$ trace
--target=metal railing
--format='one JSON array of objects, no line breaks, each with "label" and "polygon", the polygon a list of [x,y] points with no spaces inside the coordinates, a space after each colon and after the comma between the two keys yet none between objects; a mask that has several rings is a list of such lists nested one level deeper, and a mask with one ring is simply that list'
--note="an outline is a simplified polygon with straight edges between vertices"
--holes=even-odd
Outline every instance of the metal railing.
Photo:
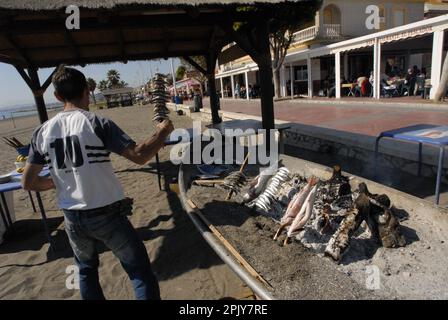
[{"label": "metal railing", "polygon": [[341,37],[341,25],[339,24],[323,24],[319,31],[319,36],[323,38],[330,39],[336,39]]}]

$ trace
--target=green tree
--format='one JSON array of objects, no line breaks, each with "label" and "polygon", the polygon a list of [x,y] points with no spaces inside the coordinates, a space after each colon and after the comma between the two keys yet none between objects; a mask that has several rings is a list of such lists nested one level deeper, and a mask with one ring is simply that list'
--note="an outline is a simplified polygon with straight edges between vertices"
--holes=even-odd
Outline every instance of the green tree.
[{"label": "green tree", "polygon": [[98,87],[100,91],[104,91],[104,90],[108,89],[108,81],[106,80],[102,80],[98,83]]},{"label": "green tree", "polygon": [[176,71],[176,80],[182,80],[184,78],[186,70],[187,70],[185,65],[181,64],[182,65],[179,65]]},{"label": "green tree", "polygon": [[96,89],[97,85],[95,80],[89,77],[88,79],[87,77],[87,83],[89,92],[90,92],[93,99],[95,106],[96,104],[96,100],[94,92]]},{"label": "green tree", "polygon": [[118,71],[114,69],[112,69],[108,71],[106,77],[107,75],[108,87],[109,89],[116,88],[120,87],[121,84],[120,79],[121,81],[120,75]]},{"label": "green tree", "polygon": [[[190,58],[199,65],[202,69],[207,70],[207,67],[206,60],[205,56],[191,56]],[[197,80],[203,85],[204,85],[207,80],[207,76],[198,71],[196,74],[197,76],[193,77]],[[188,63],[185,59],[181,58],[181,63],[186,66],[188,66],[188,67],[187,71],[195,69],[192,65]]]}]

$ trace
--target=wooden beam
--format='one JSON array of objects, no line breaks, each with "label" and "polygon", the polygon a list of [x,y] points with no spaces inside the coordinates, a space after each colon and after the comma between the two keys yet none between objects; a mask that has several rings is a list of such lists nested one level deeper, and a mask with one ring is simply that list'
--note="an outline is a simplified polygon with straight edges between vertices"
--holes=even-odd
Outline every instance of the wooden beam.
[{"label": "wooden beam", "polygon": [[255,278],[265,285],[272,288],[272,285],[265,280],[240,254],[225,238],[211,222],[204,216],[200,210],[192,200],[188,198],[187,202],[188,204],[198,216],[223,245],[246,270]]},{"label": "wooden beam", "polygon": [[64,38],[66,42],[70,48],[73,53],[75,57],[75,59],[80,59],[81,57],[80,51],[79,50],[70,32],[66,29],[64,33]]},{"label": "wooden beam", "polygon": [[34,90],[33,85],[34,85],[31,80],[27,73],[26,73],[24,69],[16,65],[14,65],[14,66],[22,78],[31,90]]},{"label": "wooden beam", "polygon": [[229,35],[240,47],[242,49],[249,55],[250,55],[252,59],[254,59],[255,63],[259,55],[259,53],[253,45],[247,36],[244,36],[233,30],[232,26],[225,25],[223,31],[228,33]]},{"label": "wooden beam", "polygon": [[121,56],[123,57],[123,61],[126,54],[124,38],[123,34],[122,29],[118,28],[116,30],[117,41],[120,51]]},{"label": "wooden beam", "polygon": [[42,90],[45,91],[46,91],[46,90],[51,83],[52,81],[53,76],[56,72],[58,70],[59,66],[55,68],[54,69],[47,79],[46,80],[41,87]]},{"label": "wooden beam", "polygon": [[210,37],[209,44],[209,48],[212,48],[214,46],[215,40],[216,35],[219,30],[219,28],[215,25],[212,30]]},{"label": "wooden beam", "polygon": [[[126,45],[160,45],[162,46],[166,44],[166,39],[159,39],[155,40],[150,40],[128,41],[122,43],[126,48]],[[81,49],[96,48],[100,48],[112,46],[117,46],[117,40],[111,42],[107,42],[99,44],[89,44],[77,45],[76,48]],[[63,45],[54,45],[56,46],[36,47],[26,49],[29,54],[43,50],[51,50],[71,48],[71,46]],[[203,41],[204,45],[204,48],[208,46],[206,39],[199,37],[194,37],[187,40],[170,39],[170,42],[174,41],[178,44],[183,44],[181,43],[189,44],[193,41]],[[0,49],[0,52],[7,52],[9,49]]]},{"label": "wooden beam", "polygon": [[18,45],[18,44],[10,34],[6,35],[5,36],[5,37],[10,44],[14,49],[14,50],[18,52],[21,57],[27,64],[31,64],[31,61],[25,50]]},{"label": "wooden beam", "polygon": [[191,65],[200,72],[205,75],[207,75],[207,71],[204,69],[190,57],[188,56],[184,56],[183,58]]},{"label": "wooden beam", "polygon": [[163,32],[164,36],[165,34],[164,41],[164,45],[163,43],[164,49],[164,57],[168,57],[168,55],[169,49],[171,44],[170,33],[167,28],[162,28]]},{"label": "wooden beam", "polygon": [[[113,30],[117,28],[126,29],[141,29],[153,27],[155,28],[165,26],[172,28],[181,27],[209,27],[215,25],[223,24],[228,22],[227,16],[220,13],[211,13],[209,14],[201,14],[201,19],[193,19],[189,16],[185,14],[150,16],[141,15],[124,17],[120,16],[110,17],[109,21],[103,23],[99,23],[96,17],[83,18],[81,21],[82,28],[79,30],[74,30],[70,32],[98,31]],[[50,19],[48,20],[11,22],[1,28],[0,33],[7,34],[19,34],[60,33],[65,27],[65,19]],[[237,17],[232,15],[233,21],[247,21],[251,19],[256,19],[253,15],[242,20]]]},{"label": "wooden beam", "polygon": [[31,80],[32,88],[33,93],[38,113],[39,117],[40,123],[43,123],[48,120],[48,116],[44,99],[43,95],[45,90],[42,90],[37,70],[37,68],[31,67],[32,68],[28,68],[28,73]]},{"label": "wooden beam", "polygon": [[[122,61],[121,55],[107,55],[103,56],[85,57],[79,59],[63,59],[49,60],[35,63],[42,68],[53,67],[62,63],[69,65],[77,65],[99,63],[106,63],[113,62]],[[150,60],[160,58],[164,58],[159,51],[154,53],[150,53],[126,55],[126,59],[129,61]],[[207,54],[207,49],[202,50],[186,51],[172,51],[168,53],[168,57],[176,57],[188,55],[203,55]]]}]

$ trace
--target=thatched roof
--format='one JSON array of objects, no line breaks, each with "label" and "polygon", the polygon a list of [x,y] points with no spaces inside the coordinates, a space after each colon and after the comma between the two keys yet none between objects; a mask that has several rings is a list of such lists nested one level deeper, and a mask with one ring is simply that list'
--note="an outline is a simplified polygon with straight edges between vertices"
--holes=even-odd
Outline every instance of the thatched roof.
[{"label": "thatched roof", "polygon": [[[111,8],[124,5],[152,5],[175,6],[179,5],[186,6],[213,5],[245,4],[268,3],[277,3],[286,2],[283,0],[222,0],[218,1],[212,0],[190,0],[186,1],[178,0],[99,0],[95,1],[91,0],[53,0],[49,1],[29,0],[2,0],[0,3],[0,8],[20,10],[31,10],[35,11],[42,10],[56,10],[68,7],[67,6],[75,4],[80,7],[92,9],[105,8]],[[301,0],[289,0],[292,2],[296,2]]]},{"label": "thatched roof", "polygon": [[[24,68],[33,67],[52,67],[60,64],[79,65],[111,62],[200,55],[206,54],[213,48],[225,45],[233,41],[222,26],[232,26],[234,22],[258,22],[262,14],[264,22],[272,12],[272,8],[294,5],[298,3],[311,3],[316,0],[277,1],[269,0],[241,0],[237,1],[223,0],[219,1],[207,0],[172,1],[152,0],[74,0],[0,0],[0,62],[11,64]],[[64,8],[74,3],[80,5],[80,29],[67,30],[66,25],[67,15]],[[253,4],[257,10],[237,10],[235,4]]]}]

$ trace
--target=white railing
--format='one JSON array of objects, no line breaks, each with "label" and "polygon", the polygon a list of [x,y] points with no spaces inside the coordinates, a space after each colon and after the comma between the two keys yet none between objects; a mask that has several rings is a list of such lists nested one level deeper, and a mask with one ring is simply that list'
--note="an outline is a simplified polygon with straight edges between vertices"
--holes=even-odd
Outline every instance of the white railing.
[{"label": "white railing", "polygon": [[296,43],[300,43],[311,40],[312,39],[316,37],[317,33],[318,30],[316,26],[312,26],[312,27],[307,28],[294,33],[294,38],[293,42]]},{"label": "white railing", "polygon": [[319,31],[319,36],[323,38],[335,39],[340,38],[341,38],[341,25],[339,24],[326,24],[322,25]]}]

